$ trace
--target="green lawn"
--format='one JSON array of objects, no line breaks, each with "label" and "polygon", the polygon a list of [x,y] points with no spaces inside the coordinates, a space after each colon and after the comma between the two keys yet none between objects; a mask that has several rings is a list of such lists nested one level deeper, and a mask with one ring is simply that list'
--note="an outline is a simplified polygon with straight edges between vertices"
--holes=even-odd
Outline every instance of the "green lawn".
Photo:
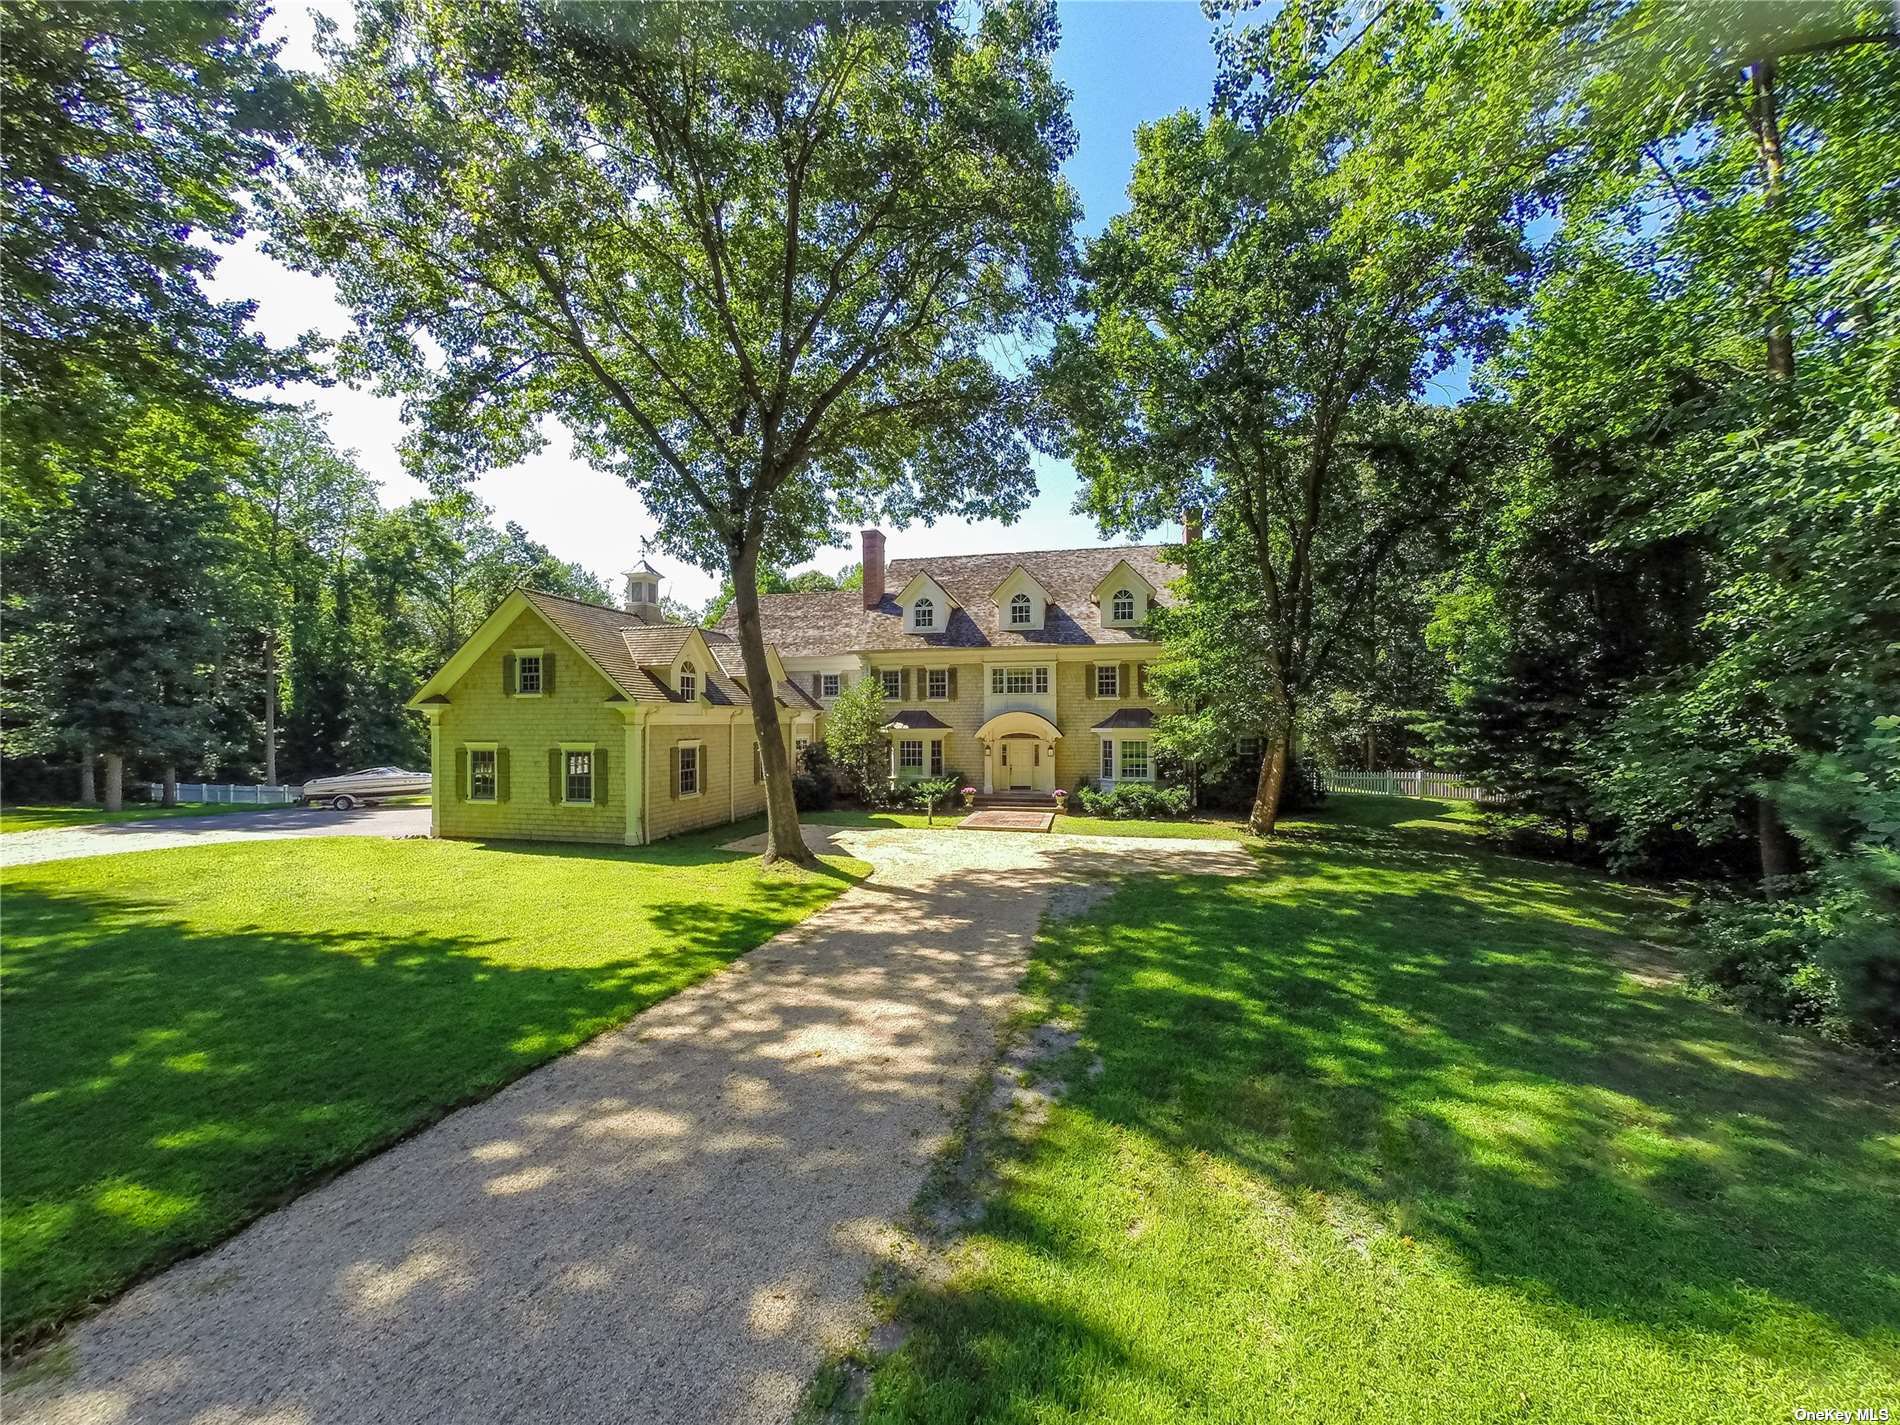
[{"label": "green lawn", "polygon": [[113,822],[138,821],[274,809],[266,806],[213,803],[181,803],[171,808],[147,804],[129,805],[119,812],[107,812],[98,807],[75,804],[36,804],[0,807],[0,834],[63,828]]},{"label": "green lawn", "polygon": [[725,830],[636,850],[346,838],[223,845],[46,863],[7,871],[0,883],[6,931],[0,1081],[5,1147],[0,1246],[5,1265],[3,1336],[13,1346],[169,1258],[216,1241],[315,1177],[359,1158],[680,990],[824,904],[866,868],[840,858],[810,873],[716,850]]},{"label": "green lawn", "polygon": [[1084,1036],[1065,1066],[1072,1090],[1028,1150],[1005,1166],[979,1225],[952,1250],[948,1279],[912,1287],[898,1305],[909,1339],[874,1370],[867,1416],[888,1421],[1512,1421],[1791,1420],[1795,1407],[1900,1407],[1900,1117],[1887,1073],[1692,998],[1668,982],[1668,955],[1632,940],[1657,925],[1659,898],[1561,868],[1484,853],[1466,808],[1385,798],[1339,797],[1270,845],[1261,877],[1147,879],[1041,940],[1030,979],[1038,1016],[1067,1011]]},{"label": "green lawn", "polygon": [[[1244,820],[1210,816],[1189,820],[1118,820],[1063,814],[1056,816],[1051,832],[1093,836],[1134,836],[1194,839],[1248,840],[1250,835]],[[923,812],[842,810],[800,813],[800,820],[807,824],[864,827],[923,828],[928,826],[953,827],[969,813],[960,807],[937,815],[932,823]]]}]

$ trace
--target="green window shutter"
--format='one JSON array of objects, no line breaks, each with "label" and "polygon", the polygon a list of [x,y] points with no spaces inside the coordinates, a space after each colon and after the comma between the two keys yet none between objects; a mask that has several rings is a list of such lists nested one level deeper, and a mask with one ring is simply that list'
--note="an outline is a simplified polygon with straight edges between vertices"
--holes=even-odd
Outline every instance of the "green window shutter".
[{"label": "green window shutter", "polygon": [[515,658],[513,653],[504,654],[501,661],[502,675],[502,690],[505,695],[513,695],[515,691]]},{"label": "green window shutter", "polygon": [[593,801],[596,806],[606,806],[609,796],[608,767],[608,749],[604,747],[595,747],[593,754]]},{"label": "green window shutter", "polygon": [[469,793],[469,751],[466,745],[458,744],[456,751],[456,800],[462,802],[467,802]]},{"label": "green window shutter", "polygon": [[953,701],[958,697],[957,670],[953,665],[948,671],[947,677],[948,681],[947,686],[948,697]]},{"label": "green window shutter", "polygon": [[508,802],[510,793],[509,774],[510,770],[509,753],[507,747],[499,747],[496,752],[496,799],[498,803]]},{"label": "green window shutter", "polygon": [[548,791],[550,804],[557,806],[562,803],[562,767],[563,755],[559,746],[549,749],[547,761],[548,771]]},{"label": "green window shutter", "polygon": [[542,655],[542,691],[544,695],[552,695],[555,691],[555,673],[556,655],[551,651],[544,651]]},{"label": "green window shutter", "polygon": [[669,794],[671,799],[677,800],[680,795],[681,765],[681,748],[675,744],[671,756],[671,773],[669,781]]},{"label": "green window shutter", "polygon": [[1122,663],[1119,668],[1117,689],[1118,695],[1125,699],[1132,696],[1133,680],[1133,663]]},{"label": "green window shutter", "polygon": [[912,670],[906,667],[899,670],[900,675],[899,684],[899,701],[906,704],[911,700]]},{"label": "green window shutter", "polygon": [[1100,665],[1090,664],[1088,668],[1088,683],[1087,696],[1091,699],[1099,698],[1100,679],[1099,675]]},{"label": "green window shutter", "polygon": [[822,696],[822,684],[823,674],[819,672],[815,672],[811,674],[811,691],[814,697]]}]

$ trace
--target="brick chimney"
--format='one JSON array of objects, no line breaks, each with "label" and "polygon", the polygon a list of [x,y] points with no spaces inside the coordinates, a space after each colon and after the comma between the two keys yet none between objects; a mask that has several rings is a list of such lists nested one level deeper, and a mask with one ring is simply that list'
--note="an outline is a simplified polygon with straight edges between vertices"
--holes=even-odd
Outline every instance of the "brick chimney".
[{"label": "brick chimney", "polygon": [[876,608],[882,601],[885,591],[885,536],[879,529],[868,528],[861,531],[862,554],[862,586],[863,604],[866,609]]},{"label": "brick chimney", "polygon": [[1182,520],[1184,536],[1184,543],[1191,544],[1199,541],[1202,536],[1202,511],[1198,508],[1189,508],[1183,512]]}]

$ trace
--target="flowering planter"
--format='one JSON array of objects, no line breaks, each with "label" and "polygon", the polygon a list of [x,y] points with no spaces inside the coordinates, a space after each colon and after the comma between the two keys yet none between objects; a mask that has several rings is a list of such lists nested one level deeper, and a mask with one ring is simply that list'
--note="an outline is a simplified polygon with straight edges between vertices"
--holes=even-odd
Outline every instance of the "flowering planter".
[{"label": "flowering planter", "polygon": [[976,792],[976,788],[967,786],[962,788],[960,793],[965,809],[972,808]]},{"label": "flowering planter", "polygon": [[1066,790],[1057,789],[1053,794],[1057,813],[1063,813],[1066,809],[1066,805],[1069,794]]}]

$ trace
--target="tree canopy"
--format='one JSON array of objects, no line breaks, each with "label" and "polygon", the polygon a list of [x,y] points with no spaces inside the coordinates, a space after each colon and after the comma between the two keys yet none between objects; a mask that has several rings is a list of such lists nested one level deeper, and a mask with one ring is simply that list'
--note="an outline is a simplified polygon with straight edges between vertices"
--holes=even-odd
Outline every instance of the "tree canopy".
[{"label": "tree canopy", "polygon": [[[583,458],[634,486],[656,520],[659,547],[733,579],[748,682],[770,686],[756,608],[758,567],[795,565],[842,535],[842,520],[1011,515],[1029,497],[1028,388],[990,359],[989,344],[1052,317],[1061,298],[1075,199],[1057,171],[1073,144],[1065,90],[1052,78],[1053,8],[1027,0],[984,7],[971,22],[936,4],[635,5],[530,3],[498,9],[365,0],[351,41],[328,39],[324,128],[304,138],[275,212],[281,248],[299,262],[332,273],[360,323],[342,367],[404,397],[416,430],[408,451],[418,470],[443,479],[517,460],[563,424]],[[787,756],[759,698],[773,853],[801,858]]]}]

